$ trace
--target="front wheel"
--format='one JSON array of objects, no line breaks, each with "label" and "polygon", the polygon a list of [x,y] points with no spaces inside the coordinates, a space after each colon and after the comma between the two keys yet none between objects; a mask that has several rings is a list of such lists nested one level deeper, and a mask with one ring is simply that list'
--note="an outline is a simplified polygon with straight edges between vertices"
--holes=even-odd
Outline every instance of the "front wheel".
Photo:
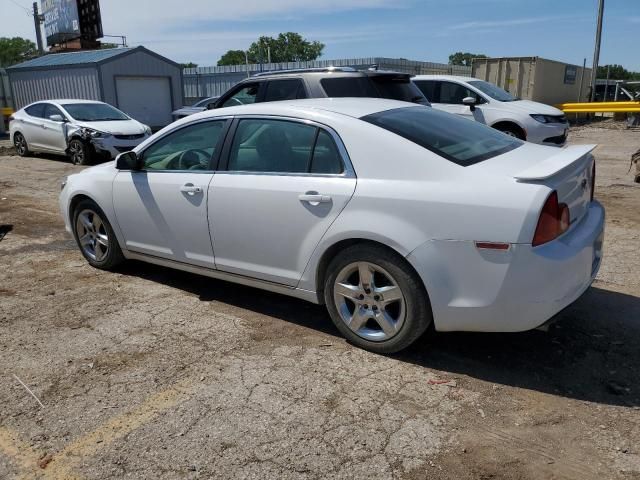
[{"label": "front wheel", "polygon": [[93,267],[105,270],[111,270],[123,261],[124,257],[121,250],[114,232],[103,211],[92,200],[82,200],[75,209],[73,217],[74,237],[84,257]]},{"label": "front wheel", "polygon": [[21,133],[17,132],[14,135],[14,145],[15,149],[19,156],[24,157],[29,156],[31,152],[29,150],[28,145],[24,136]]},{"label": "front wheel", "polygon": [[365,349],[378,353],[394,353],[406,348],[423,334],[432,321],[432,315],[428,296],[420,279],[403,257],[382,247],[371,245],[355,245],[344,250],[331,261],[325,283],[324,295],[327,308],[335,325],[350,342]]},{"label": "front wheel", "polygon": [[72,163],[76,165],[88,165],[90,162],[90,149],[85,143],[78,139],[74,139],[69,142],[68,151],[69,157]]}]

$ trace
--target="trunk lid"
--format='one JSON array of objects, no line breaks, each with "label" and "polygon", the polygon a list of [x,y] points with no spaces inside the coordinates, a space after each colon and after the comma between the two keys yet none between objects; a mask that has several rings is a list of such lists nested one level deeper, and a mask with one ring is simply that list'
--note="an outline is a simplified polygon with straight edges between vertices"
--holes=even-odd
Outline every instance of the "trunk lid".
[{"label": "trunk lid", "polygon": [[520,183],[543,185],[557,191],[559,202],[568,204],[572,224],[579,221],[588,210],[591,199],[591,189],[592,169],[594,160],[591,154],[596,145],[582,145],[570,146],[560,149],[553,147],[525,143],[520,147],[494,158],[467,168],[471,170],[476,169],[495,175],[507,176]]}]

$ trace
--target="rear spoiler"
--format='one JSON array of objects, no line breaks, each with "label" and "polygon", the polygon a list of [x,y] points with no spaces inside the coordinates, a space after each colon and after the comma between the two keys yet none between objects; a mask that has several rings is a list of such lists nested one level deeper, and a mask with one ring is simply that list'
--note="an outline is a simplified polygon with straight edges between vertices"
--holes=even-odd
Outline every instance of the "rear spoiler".
[{"label": "rear spoiler", "polygon": [[539,163],[515,175],[514,178],[519,181],[525,181],[544,180],[549,178],[573,164],[595,149],[598,145],[575,145],[561,149],[558,153]]}]

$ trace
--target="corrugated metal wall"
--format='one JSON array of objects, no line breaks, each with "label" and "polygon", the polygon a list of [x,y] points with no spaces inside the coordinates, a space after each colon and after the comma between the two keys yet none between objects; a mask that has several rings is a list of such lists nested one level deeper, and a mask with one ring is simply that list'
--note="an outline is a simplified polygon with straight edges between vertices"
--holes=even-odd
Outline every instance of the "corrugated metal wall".
[{"label": "corrugated metal wall", "polygon": [[117,57],[112,60],[100,66],[103,92],[104,96],[102,100],[117,107],[116,80],[117,76],[167,77],[170,79],[172,96],[172,106],[174,109],[182,107],[183,103],[183,90],[181,74],[181,70],[179,67],[147,53],[142,51]]},{"label": "corrugated metal wall", "polygon": [[414,74],[435,74],[442,73],[466,76],[471,76],[471,67],[455,66],[445,64],[379,57],[360,58],[329,60],[319,60],[307,62],[291,62],[259,65],[255,64],[245,65],[203,67],[184,69],[184,89],[185,103],[192,103],[198,99],[213,96],[219,96],[240,81],[259,72],[301,68],[324,68],[332,66],[341,67],[346,66],[361,69],[365,69],[375,64],[381,69],[391,70]]},{"label": "corrugated metal wall", "polygon": [[15,109],[19,109],[35,101],[60,98],[72,98],[94,100],[100,100],[100,90],[97,70],[94,66],[85,68],[66,68],[46,70],[27,70],[9,72],[13,91]]}]

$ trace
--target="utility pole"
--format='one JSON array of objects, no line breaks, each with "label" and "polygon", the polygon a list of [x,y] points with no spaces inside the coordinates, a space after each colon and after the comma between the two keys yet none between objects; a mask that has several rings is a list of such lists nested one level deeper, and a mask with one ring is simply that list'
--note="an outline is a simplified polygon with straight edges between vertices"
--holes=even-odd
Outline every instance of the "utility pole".
[{"label": "utility pole", "polygon": [[39,14],[38,7],[38,3],[33,1],[33,15],[36,34],[37,45],[40,55],[44,55],[44,50],[42,37],[41,30],[41,24],[44,20],[42,15]]},{"label": "utility pole", "polygon": [[596,86],[597,72],[599,61],[601,41],[602,28],[604,8],[604,0],[599,0],[599,5],[596,34],[594,54],[591,77],[591,97],[590,101],[592,102],[595,100]]}]

